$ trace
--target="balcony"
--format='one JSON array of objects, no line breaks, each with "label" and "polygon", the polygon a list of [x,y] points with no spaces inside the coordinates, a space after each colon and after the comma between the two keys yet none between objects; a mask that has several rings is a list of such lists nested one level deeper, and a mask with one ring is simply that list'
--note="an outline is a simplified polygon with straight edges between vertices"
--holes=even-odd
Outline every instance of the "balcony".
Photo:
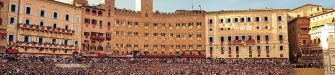
[{"label": "balcony", "polygon": [[249,45],[255,45],[256,43],[256,41],[252,39],[250,40],[245,41],[246,44]]},{"label": "balcony", "polygon": [[71,45],[61,45],[57,44],[45,43],[29,42],[20,42],[18,43],[19,47],[26,48],[40,48],[53,49],[57,49],[72,50],[77,50],[78,48],[78,47]]},{"label": "balcony", "polygon": [[91,40],[95,40],[102,41],[106,39],[102,36],[91,36],[90,38]]},{"label": "balcony", "polygon": [[212,46],[213,44],[213,42],[209,42],[209,46]]},{"label": "balcony", "polygon": [[231,43],[234,45],[242,45],[242,41],[240,40],[235,40]]},{"label": "balcony", "polygon": [[23,24],[19,24],[19,28],[23,30],[37,31],[42,32],[56,33],[60,34],[69,35],[74,35],[75,30],[74,32],[74,30],[70,30],[59,28],[53,28],[50,26],[43,26],[33,25]]},{"label": "balcony", "polygon": [[0,38],[5,38],[7,36],[7,32],[3,31],[1,32],[0,33]]},{"label": "balcony", "polygon": [[111,36],[107,36],[106,39],[107,40],[111,40]]},{"label": "balcony", "polygon": [[8,49],[7,48],[6,53],[11,54],[15,54],[19,53],[17,49]]},{"label": "balcony", "polygon": [[266,50],[266,54],[269,54],[270,52],[270,50]]}]

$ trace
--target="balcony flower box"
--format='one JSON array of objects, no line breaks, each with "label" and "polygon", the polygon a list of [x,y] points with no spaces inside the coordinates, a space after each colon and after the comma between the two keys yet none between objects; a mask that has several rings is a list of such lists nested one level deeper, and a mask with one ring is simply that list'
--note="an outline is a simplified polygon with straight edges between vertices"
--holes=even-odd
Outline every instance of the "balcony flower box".
[{"label": "balcony flower box", "polygon": [[91,36],[91,40],[101,40],[99,41],[105,40],[104,37],[100,36]]}]

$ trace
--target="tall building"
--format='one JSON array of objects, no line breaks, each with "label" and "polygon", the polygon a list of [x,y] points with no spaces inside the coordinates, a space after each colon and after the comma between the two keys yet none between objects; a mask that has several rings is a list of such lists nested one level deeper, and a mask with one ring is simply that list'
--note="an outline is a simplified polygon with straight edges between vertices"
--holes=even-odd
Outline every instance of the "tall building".
[{"label": "tall building", "polygon": [[187,57],[204,57],[205,44],[204,37],[205,32],[204,29],[204,11],[196,10],[177,10],[176,12],[172,13],[153,12],[153,0],[143,0],[139,1],[141,5],[141,11],[129,10],[116,8],[114,7],[115,3],[114,0],[106,0],[104,4],[102,4],[95,6],[81,6],[85,9],[83,18],[84,20],[84,24],[82,27],[82,37],[83,41],[82,45],[83,55],[94,56],[101,54],[104,54],[113,57],[122,57],[135,55],[143,57],[150,57],[154,56],[165,57],[172,57],[176,56]]},{"label": "tall building", "polygon": [[5,9],[1,11],[6,12],[7,13],[1,13],[7,20],[1,25],[7,27],[6,33],[7,32],[6,42],[1,44],[7,44],[7,53],[16,53],[19,55],[72,55],[73,52],[78,52],[79,48],[79,44],[81,40],[80,37],[80,26],[81,24],[80,20],[82,15],[81,8],[76,7],[71,5],[59,2],[52,0],[28,0],[30,1],[24,0],[3,0]]},{"label": "tall building", "polygon": [[326,9],[319,5],[310,4],[306,4],[306,5],[301,6],[293,9],[289,11],[289,17],[293,20],[294,18],[301,17],[310,17],[314,16],[318,14],[320,14],[328,10],[326,10]]},{"label": "tall building", "polygon": [[329,11],[331,12],[326,12],[322,14],[317,15],[310,18],[310,23],[312,24],[308,27],[312,30],[309,31],[310,36],[311,34],[311,39],[314,44],[317,44],[317,47],[321,48],[323,51],[323,61],[325,73],[327,75],[334,75],[335,73],[335,62],[334,58],[335,54],[335,11]]},{"label": "tall building", "polygon": [[210,12],[206,14],[206,26],[206,57],[217,58],[275,58],[288,59],[288,43],[287,20],[288,10],[286,9],[267,9],[255,10],[238,10],[224,11]]},{"label": "tall building", "polygon": [[9,2],[1,1],[0,2],[0,53],[6,53],[6,44],[7,46],[6,42],[7,30],[7,24],[6,26],[7,20],[6,20],[7,18],[8,10],[4,7],[9,5],[7,5],[8,3]]},{"label": "tall building", "polygon": [[135,7],[135,11],[141,11],[141,4],[142,6],[141,1],[143,0],[136,0],[135,5],[136,3]]},{"label": "tall building", "polygon": [[310,28],[309,27],[310,23],[310,19],[306,17],[299,17],[292,20],[288,23],[288,27],[289,39],[289,47],[290,61],[293,63],[311,63],[317,61],[322,61],[322,49],[317,47],[317,44],[314,44],[311,39],[311,37],[309,33]]}]

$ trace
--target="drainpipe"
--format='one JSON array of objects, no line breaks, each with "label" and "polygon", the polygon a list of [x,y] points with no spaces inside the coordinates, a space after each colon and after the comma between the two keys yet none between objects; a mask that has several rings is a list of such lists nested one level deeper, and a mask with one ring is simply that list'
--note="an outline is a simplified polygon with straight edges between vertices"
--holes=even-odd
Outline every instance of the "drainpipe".
[{"label": "drainpipe", "polygon": [[[19,28],[20,14],[21,4],[21,0],[19,0],[18,8],[17,19],[16,31],[16,35],[15,42],[19,41],[18,40],[19,34]],[[16,43],[15,46],[17,46]]]}]

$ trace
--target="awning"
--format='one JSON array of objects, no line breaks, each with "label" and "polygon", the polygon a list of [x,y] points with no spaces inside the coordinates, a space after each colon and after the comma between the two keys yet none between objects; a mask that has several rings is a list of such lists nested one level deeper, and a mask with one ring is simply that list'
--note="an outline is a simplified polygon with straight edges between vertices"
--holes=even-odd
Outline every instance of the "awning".
[{"label": "awning", "polygon": [[6,50],[0,50],[0,54],[5,54],[6,52]]},{"label": "awning", "polygon": [[17,54],[18,52],[18,50],[16,49],[8,49],[7,48],[6,53],[11,54]]}]

